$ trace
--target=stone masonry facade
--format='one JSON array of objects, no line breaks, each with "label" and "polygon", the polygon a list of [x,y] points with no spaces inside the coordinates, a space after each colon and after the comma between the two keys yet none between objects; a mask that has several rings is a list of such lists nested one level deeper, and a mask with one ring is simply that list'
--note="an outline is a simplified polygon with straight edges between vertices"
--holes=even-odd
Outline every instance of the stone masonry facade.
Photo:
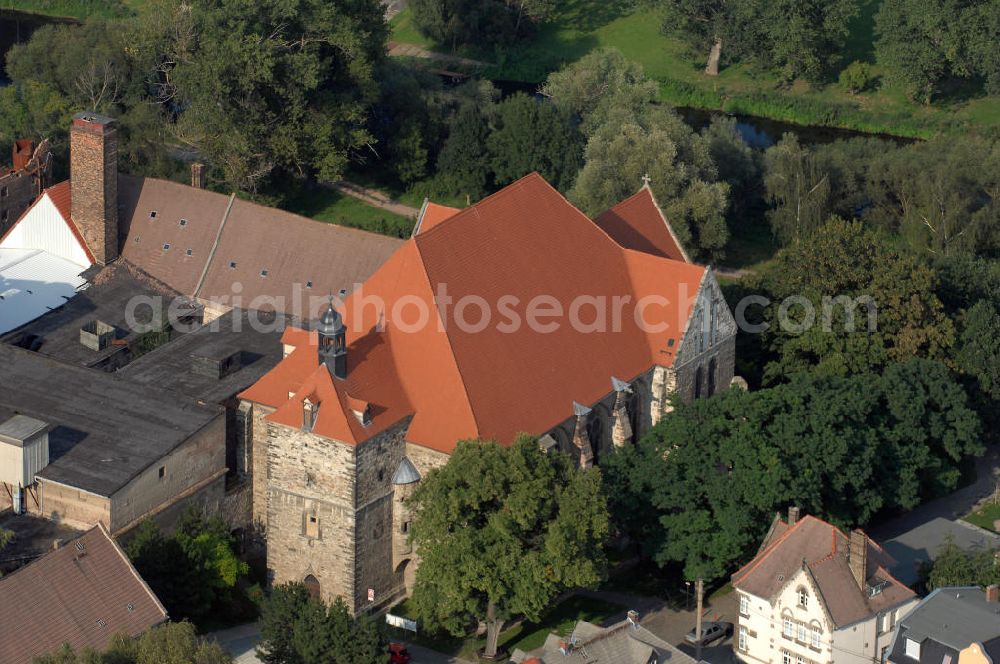
[{"label": "stone masonry facade", "polygon": [[[405,501],[417,484],[393,484],[393,477],[405,458],[421,477],[447,462],[448,455],[406,441],[408,419],[356,446],[265,420],[271,410],[258,404],[242,404],[241,413],[251,421],[246,427],[253,489],[253,517],[266,536],[267,561],[272,583],[303,582],[327,601],[342,596],[355,613],[380,611],[412,590],[418,557],[408,538],[410,518]],[[678,349],[671,366],[653,366],[638,377],[609,377],[609,393],[595,404],[566,404],[567,419],[546,432],[538,432],[542,446],[567,452],[584,465],[599,463],[614,447],[632,444],[672,408],[673,398],[689,401],[729,388],[734,372],[736,326],[714,279],[707,277],[701,286],[687,330],[673,345]]]}]

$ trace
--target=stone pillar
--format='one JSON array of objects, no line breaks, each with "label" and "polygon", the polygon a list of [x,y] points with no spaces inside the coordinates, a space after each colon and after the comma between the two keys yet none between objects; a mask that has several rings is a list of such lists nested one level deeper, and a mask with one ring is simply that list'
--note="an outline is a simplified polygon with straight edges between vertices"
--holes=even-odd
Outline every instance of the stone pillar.
[{"label": "stone pillar", "polygon": [[615,447],[623,447],[632,440],[633,433],[627,409],[628,397],[632,390],[628,383],[612,378],[613,387],[616,393],[613,415],[612,442]]},{"label": "stone pillar", "polygon": [[576,423],[573,440],[574,445],[579,449],[579,464],[581,468],[589,468],[593,466],[594,455],[592,446],[587,431],[587,422],[591,409],[574,402],[573,406],[576,417]]},{"label": "stone pillar", "polygon": [[654,370],[651,388],[651,402],[650,406],[651,422],[655,426],[665,414],[671,412],[673,408],[670,402],[670,397],[676,392],[676,372],[671,368],[657,366]]}]

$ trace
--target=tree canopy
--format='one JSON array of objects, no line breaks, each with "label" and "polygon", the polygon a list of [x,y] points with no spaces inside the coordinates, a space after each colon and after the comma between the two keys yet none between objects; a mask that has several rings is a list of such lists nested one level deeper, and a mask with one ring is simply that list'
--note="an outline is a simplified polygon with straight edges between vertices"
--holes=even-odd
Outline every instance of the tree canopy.
[{"label": "tree canopy", "polygon": [[839,61],[840,53],[849,34],[850,21],[858,12],[857,0],[780,0],[762,3],[752,0],[660,0],[665,13],[663,28],[668,34],[678,31],[685,36],[693,48],[706,53],[713,47],[719,50],[724,61],[735,62],[756,59],[765,66],[779,68],[786,81],[801,77],[816,81],[829,74]]},{"label": "tree canopy", "polygon": [[955,489],[960,477],[959,464],[965,456],[983,453],[977,415],[968,407],[966,395],[941,364],[926,360],[914,360],[889,367],[884,375],[864,374],[848,377],[799,375],[786,384],[757,391],[730,390],[712,398],[679,405],[636,445],[613,455],[605,466],[615,515],[658,563],[682,562],[687,578],[720,579],[754,553],[775,511],[792,504],[842,527],[862,526],[882,509],[912,509],[924,498]]},{"label": "tree canopy", "polygon": [[265,664],[384,664],[387,660],[387,644],[371,618],[352,618],[344,601],[339,597],[330,605],[311,595],[301,583],[277,585],[261,605],[261,641],[258,647],[258,655]]},{"label": "tree canopy", "polygon": [[34,659],[34,664],[231,664],[232,658],[217,644],[198,637],[195,627],[187,622],[165,624],[148,631],[137,638],[126,635],[115,636],[107,650],[101,654],[87,648],[78,654],[68,644],[55,653]]},{"label": "tree canopy", "polygon": [[973,586],[985,587],[994,584],[1000,583],[1000,568],[997,564],[997,557],[1000,551],[987,548],[971,551],[964,551],[950,538],[937,553],[937,557],[924,571],[929,590],[952,586],[964,587]]},{"label": "tree canopy", "polygon": [[431,629],[442,628],[457,636],[465,634],[471,619],[487,624],[487,655],[496,654],[497,640],[504,622],[518,615],[537,621],[552,599],[565,589],[595,585],[604,577],[606,562],[603,546],[609,530],[609,517],[599,469],[577,470],[563,453],[544,454],[535,438],[521,437],[509,448],[493,442],[461,441],[445,465],[428,473],[411,498],[414,515],[411,536],[421,555],[412,601],[418,617]]}]

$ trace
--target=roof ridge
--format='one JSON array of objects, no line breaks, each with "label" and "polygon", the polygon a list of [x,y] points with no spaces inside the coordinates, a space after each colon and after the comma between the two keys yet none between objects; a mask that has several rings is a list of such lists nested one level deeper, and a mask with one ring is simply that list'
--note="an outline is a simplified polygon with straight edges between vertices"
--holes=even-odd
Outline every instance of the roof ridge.
[{"label": "roof ridge", "polygon": [[794,532],[798,530],[807,520],[813,519],[822,523],[826,523],[808,514],[799,519],[795,524],[788,527],[786,531],[779,536],[769,547],[762,552],[758,553],[753,559],[733,574],[734,582],[738,582],[735,577],[742,575],[744,578],[751,573],[780,545]]},{"label": "roof ridge", "polygon": [[492,200],[502,195],[509,195],[516,188],[520,188],[527,180],[540,180],[550,187],[538,171],[532,171],[485,197],[473,204],[464,208],[458,208],[458,212],[435,225],[431,228],[416,235],[411,236],[411,240],[432,234],[438,229],[463,216],[468,212],[472,211],[485,202]]}]

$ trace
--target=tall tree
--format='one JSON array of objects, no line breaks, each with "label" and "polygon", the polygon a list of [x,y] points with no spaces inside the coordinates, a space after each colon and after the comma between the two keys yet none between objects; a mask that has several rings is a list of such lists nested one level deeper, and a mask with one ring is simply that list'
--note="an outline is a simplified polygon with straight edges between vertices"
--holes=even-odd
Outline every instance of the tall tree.
[{"label": "tall tree", "polygon": [[384,664],[387,660],[385,641],[372,620],[366,617],[352,618],[343,600],[339,597],[330,605],[310,595],[302,584],[283,584],[274,588],[270,596],[261,605],[261,640],[257,653],[265,664]]},{"label": "tall tree", "polygon": [[230,185],[249,192],[256,191],[276,169],[332,181],[340,178],[352,152],[373,143],[365,121],[378,92],[373,70],[384,57],[387,29],[379,0],[330,3],[323,0],[224,0],[191,5],[194,40],[171,74],[177,89],[177,105],[184,109],[176,126],[179,139],[204,153],[223,173]]},{"label": "tall tree", "polygon": [[111,646],[102,654],[86,648],[78,654],[68,644],[53,654],[35,658],[34,664],[231,664],[232,659],[217,643],[208,641],[199,637],[193,625],[185,622],[177,623],[172,622],[153,628],[137,638],[126,635],[113,636]]},{"label": "tall tree", "polygon": [[487,144],[496,185],[504,186],[533,171],[538,171],[553,185],[563,191],[568,190],[582,165],[583,137],[572,122],[570,116],[546,101],[540,101],[519,92],[503,101],[496,107],[495,126],[490,134]]},{"label": "tall tree", "polygon": [[952,586],[964,587],[973,586],[985,587],[992,584],[1000,583],[1000,568],[997,564],[997,556],[1000,556],[1000,550],[985,549],[969,552],[963,550],[950,538],[937,553],[937,556],[925,572],[929,590]]},{"label": "tall tree", "polygon": [[679,406],[636,446],[613,455],[605,466],[617,521],[647,547],[647,551],[660,565],[674,560],[684,564],[686,578],[723,578],[737,564],[753,555],[775,511],[793,503],[842,527],[863,525],[882,509],[912,509],[924,498],[954,489],[960,479],[959,462],[968,455],[982,453],[977,416],[968,408],[966,396],[942,365],[924,359],[892,367],[882,376],[867,373],[845,378],[800,375],[786,385],[750,392],[732,389],[715,397]]},{"label": "tall tree", "polygon": [[544,454],[535,439],[520,437],[509,449],[492,442],[461,441],[445,466],[431,471],[413,494],[412,503],[415,513],[411,536],[421,555],[413,597],[416,613],[430,628],[443,628],[457,636],[465,633],[471,619],[484,622],[487,628],[486,656],[493,657],[497,652],[499,635],[505,622],[518,614],[535,621],[558,593],[570,588],[596,585],[604,576],[606,563],[603,547],[609,529],[607,507],[599,469],[577,470],[564,453]]},{"label": "tall tree", "polygon": [[658,98],[658,87],[656,82],[646,77],[641,64],[627,60],[618,49],[597,49],[562,69],[549,75],[542,89],[543,94],[551,99],[557,107],[580,118],[582,131],[589,136],[608,119],[610,114],[627,110],[637,115],[647,106]]},{"label": "tall tree", "polygon": [[493,187],[493,174],[485,148],[490,132],[490,125],[488,115],[492,113],[492,102],[485,105],[466,101],[459,109],[449,123],[449,132],[448,137],[438,157],[437,164],[438,174],[444,187],[456,193],[467,195],[471,199],[478,199]]},{"label": "tall tree", "polygon": [[611,115],[592,135],[585,150],[585,163],[569,196],[587,214],[598,214],[636,192],[647,174],[651,179],[651,187],[678,237],[689,252],[701,258],[717,260],[723,256],[729,234],[725,219],[729,189],[726,183],[718,181],[718,172],[712,160],[708,140],[692,131],[676,113],[667,108],[648,106],[634,116],[626,110]]},{"label": "tall tree", "polygon": [[665,15],[663,30],[669,33],[679,31],[686,36],[692,47],[708,54],[707,75],[717,75],[720,60],[734,62],[755,58],[765,65],[779,67],[787,81],[801,76],[815,81],[827,74],[839,60],[840,53],[848,35],[850,21],[858,12],[857,0],[780,0],[762,3],[755,0],[662,0]]}]

